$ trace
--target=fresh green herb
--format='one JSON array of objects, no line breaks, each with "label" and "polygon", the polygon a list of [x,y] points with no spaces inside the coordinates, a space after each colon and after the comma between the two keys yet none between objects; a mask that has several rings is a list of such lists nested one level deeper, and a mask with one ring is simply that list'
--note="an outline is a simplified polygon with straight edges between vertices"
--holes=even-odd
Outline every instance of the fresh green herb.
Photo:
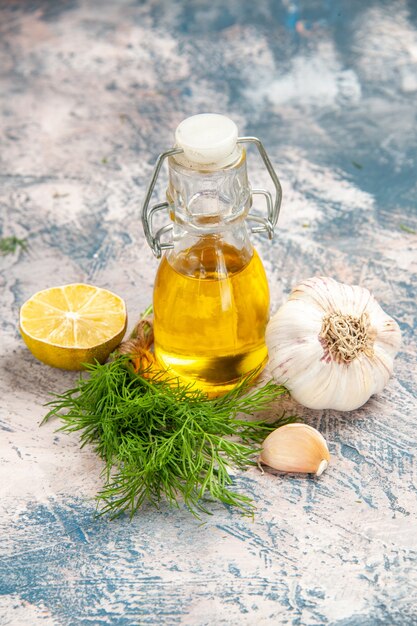
[{"label": "fresh green herb", "polygon": [[404,224],[400,224],[399,227],[401,230],[410,234],[417,234],[417,231],[411,228]]},{"label": "fresh green herb", "polygon": [[108,162],[108,161],[107,157],[103,157],[101,160],[102,165],[103,164],[107,164]]},{"label": "fresh green herb", "polygon": [[359,163],[355,161],[351,161],[352,165],[357,169],[362,170],[363,168],[363,166]]},{"label": "fresh green herb", "polygon": [[127,356],[120,356],[104,365],[88,365],[89,377],[80,379],[76,387],[56,397],[49,404],[51,408],[44,421],[58,415],[64,422],[60,430],[68,432],[81,431],[81,445],[92,444],[96,452],[106,465],[103,471],[105,485],[97,496],[100,513],[109,513],[112,519],[126,511],[132,517],[146,500],[157,507],[163,500],[176,507],[180,496],[196,517],[201,511],[209,513],[203,499],[208,496],[225,504],[236,506],[248,514],[253,512],[254,506],[250,498],[232,490],[233,481],[229,473],[232,468],[242,469],[255,464],[254,458],[260,451],[260,445],[268,433],[279,426],[296,421],[294,417],[282,417],[272,424],[264,420],[251,421],[236,417],[239,413],[251,415],[268,407],[287,390],[271,382],[258,389],[249,390],[253,377],[242,381],[236,388],[219,398],[209,399],[202,391],[181,385],[177,379],[167,380],[163,374],[146,372],[141,375],[135,374]]},{"label": "fresh green herb", "polygon": [[0,239],[0,255],[4,256],[8,254],[14,254],[18,248],[22,249],[23,251],[27,251],[28,247],[26,240],[20,239],[14,236],[5,237]]}]

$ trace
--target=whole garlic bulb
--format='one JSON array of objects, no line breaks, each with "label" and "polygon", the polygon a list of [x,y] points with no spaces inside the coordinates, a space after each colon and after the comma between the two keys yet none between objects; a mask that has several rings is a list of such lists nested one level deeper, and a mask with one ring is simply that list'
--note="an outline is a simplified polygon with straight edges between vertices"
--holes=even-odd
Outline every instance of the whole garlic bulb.
[{"label": "whole garlic bulb", "polygon": [[293,289],[288,299],[271,319],[266,330],[266,341],[269,351],[269,358],[272,375],[276,382],[286,386],[294,399],[308,408],[319,409],[353,410],[363,405],[373,394],[381,392],[393,371],[393,360],[401,345],[401,334],[398,324],[386,314],[368,290],[360,287],[343,284],[327,277],[314,277],[303,282]]}]

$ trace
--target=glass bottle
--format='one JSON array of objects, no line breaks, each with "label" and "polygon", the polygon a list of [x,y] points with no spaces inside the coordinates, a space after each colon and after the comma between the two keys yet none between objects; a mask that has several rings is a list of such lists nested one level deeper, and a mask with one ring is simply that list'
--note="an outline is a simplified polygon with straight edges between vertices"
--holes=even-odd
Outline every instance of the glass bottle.
[{"label": "glass bottle", "polygon": [[[148,209],[153,187],[151,183],[143,213],[145,232],[157,256],[167,249],[158,268],[154,289],[154,346],[157,363],[186,384],[192,384],[212,396],[219,395],[233,388],[243,376],[262,369],[267,360],[267,350],[264,339],[269,313],[269,289],[263,265],[250,240],[246,222],[252,202],[252,192],[247,175],[246,151],[238,137],[236,125],[225,116],[206,114],[188,118],[176,129],[176,148],[164,154],[168,158],[169,180],[167,202]],[[152,236],[152,213],[168,207],[172,224]],[[255,230],[273,230],[273,222],[257,216],[250,217],[263,225]],[[269,219],[274,217],[270,193],[257,189],[267,200]],[[172,242],[161,244],[161,235],[172,230]]]}]

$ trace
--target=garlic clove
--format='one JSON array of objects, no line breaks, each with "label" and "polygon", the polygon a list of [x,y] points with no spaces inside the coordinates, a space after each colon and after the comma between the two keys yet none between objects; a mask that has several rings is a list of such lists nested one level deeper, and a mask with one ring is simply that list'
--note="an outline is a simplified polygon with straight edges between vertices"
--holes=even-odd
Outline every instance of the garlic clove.
[{"label": "garlic clove", "polygon": [[330,460],[329,451],[324,437],[315,429],[305,424],[296,423],[282,426],[268,435],[262,445],[262,450],[259,458],[260,462],[274,469],[285,472],[312,473],[319,477],[327,468]]}]

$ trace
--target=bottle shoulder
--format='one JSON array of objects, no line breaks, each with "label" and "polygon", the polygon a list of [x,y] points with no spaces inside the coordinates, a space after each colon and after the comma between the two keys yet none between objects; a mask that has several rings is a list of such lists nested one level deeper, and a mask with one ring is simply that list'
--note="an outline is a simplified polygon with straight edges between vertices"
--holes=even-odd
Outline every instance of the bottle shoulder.
[{"label": "bottle shoulder", "polygon": [[197,243],[178,252],[174,248],[162,260],[157,273],[165,272],[170,269],[184,276],[192,278],[218,280],[229,277],[245,270],[248,265],[252,263],[260,266],[263,272],[263,266],[258,254],[252,246],[245,245],[240,249],[224,241],[206,237]]}]

